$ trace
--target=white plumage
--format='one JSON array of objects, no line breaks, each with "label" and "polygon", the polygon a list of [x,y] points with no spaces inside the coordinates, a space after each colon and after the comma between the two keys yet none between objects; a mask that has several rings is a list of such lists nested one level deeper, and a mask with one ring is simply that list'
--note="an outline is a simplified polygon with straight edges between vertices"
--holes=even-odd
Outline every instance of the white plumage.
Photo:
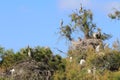
[{"label": "white plumage", "polygon": [[91,74],[92,73],[91,69],[89,69],[87,70],[88,74]]},{"label": "white plumage", "polygon": [[31,57],[31,52],[29,48],[28,52],[28,56]]},{"label": "white plumage", "polygon": [[97,36],[96,38],[97,33],[93,33],[93,38],[95,38],[96,40]]},{"label": "white plumage", "polygon": [[101,37],[101,32],[94,32],[93,34],[93,38],[98,39]]},{"label": "white plumage", "polygon": [[105,49],[109,47],[109,44],[107,42],[104,46],[104,50]]},{"label": "white plumage", "polygon": [[83,59],[80,60],[80,65],[84,65],[86,61]]},{"label": "white plumage", "polygon": [[15,71],[15,69],[11,69],[10,72],[12,74],[12,76]]},{"label": "white plumage", "polygon": [[72,57],[70,57],[70,62],[72,62]]},{"label": "white plumage", "polygon": [[100,50],[100,45],[97,45],[96,48],[96,52],[99,52]]}]

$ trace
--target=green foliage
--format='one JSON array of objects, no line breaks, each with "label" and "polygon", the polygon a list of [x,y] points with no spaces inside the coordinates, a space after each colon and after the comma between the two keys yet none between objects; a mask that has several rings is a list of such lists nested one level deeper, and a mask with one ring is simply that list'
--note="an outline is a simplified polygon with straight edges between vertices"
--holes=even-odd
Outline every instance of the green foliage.
[{"label": "green foliage", "polygon": [[46,61],[46,63],[47,63],[49,59],[50,59],[52,55],[52,51],[50,49],[46,49],[43,47],[38,46],[33,49],[32,50],[32,54],[33,52],[32,57],[32,58],[36,60],[37,61]]},{"label": "green foliage", "polygon": [[70,16],[71,20],[72,23],[69,25],[63,26],[62,25],[60,29],[60,33],[63,37],[64,36],[69,40],[73,39],[72,38],[72,33],[77,30],[78,31],[82,32],[80,31],[82,31],[85,37],[86,38],[90,38],[91,37],[93,32],[96,27],[96,26],[93,22],[93,16],[91,11],[89,10],[84,9],[81,5],[81,7],[80,10],[72,13]]},{"label": "green foliage", "polygon": [[3,56],[2,57],[1,66],[6,68],[6,69],[14,64],[14,52],[11,50],[5,50],[7,51],[3,51],[5,52]]},{"label": "green foliage", "polygon": [[112,35],[104,33],[101,35],[101,39],[103,40],[107,40],[113,37],[112,36]]},{"label": "green foliage", "polygon": [[10,68],[12,66],[18,62],[20,62],[20,61],[25,59],[26,57],[26,56],[19,53],[16,53],[16,54],[12,51],[14,50],[6,50],[5,52],[4,50],[4,55],[2,57],[2,61],[0,62],[1,64],[0,63],[1,67],[2,67],[6,69],[6,70]]},{"label": "green foliage", "polygon": [[[108,48],[109,49],[101,50],[101,52],[94,52],[94,50],[90,49],[88,49],[88,50],[84,52],[83,50],[83,52],[79,50],[69,50],[68,52],[68,56],[72,56],[72,62],[69,61],[69,57],[66,58],[66,62],[65,65],[66,63],[65,71],[59,71],[59,70],[55,72],[54,76],[54,80],[119,80],[119,76],[120,60],[120,52],[118,50],[114,49]],[[93,73],[89,74],[88,74],[87,70],[89,69],[93,69],[91,68],[94,67],[96,68],[95,76]],[[81,58],[85,58],[86,59],[86,63],[85,63],[84,67],[79,64],[79,62]]]},{"label": "green foliage", "polygon": [[80,11],[79,9],[79,12],[76,12],[72,13],[70,17],[71,17],[71,20],[74,24],[74,29],[78,29],[84,33],[85,38],[90,38],[92,35],[92,33],[96,27],[96,26],[93,22],[93,15],[91,11],[89,10],[84,9],[81,5]]},{"label": "green foliage", "polygon": [[120,17],[120,11],[118,10],[116,10],[112,13],[108,14],[108,16],[112,19],[118,19],[119,21]]},{"label": "green foliage", "polygon": [[0,54],[4,54],[4,48],[0,46]]},{"label": "green foliage", "polygon": [[70,26],[68,25],[64,26],[63,26],[60,28],[61,32],[60,30],[60,35],[63,36],[69,40],[72,40],[71,36],[72,32],[72,30]]},{"label": "green foliage", "polygon": [[98,54],[94,53],[91,53],[91,55],[87,55],[87,59],[88,63],[92,66],[94,66],[101,71],[108,70],[112,71],[116,71],[119,70],[120,66],[120,52],[118,51],[113,50],[109,49],[109,51],[107,48],[107,50],[100,52],[96,53]]},{"label": "green foliage", "polygon": [[[23,69],[24,69],[24,68],[24,64],[27,67],[26,69],[25,67],[25,72],[21,73],[24,75],[21,75],[17,76],[15,74],[13,78],[9,77],[9,80],[16,79],[18,78],[26,80],[26,79],[29,80],[27,79],[34,80],[32,79],[41,80],[41,79],[45,80],[42,78],[46,78],[46,76],[43,76],[46,75],[46,72],[43,72],[48,70],[54,73],[56,70],[64,72],[65,70],[65,59],[61,59],[63,58],[59,55],[53,55],[52,50],[51,52],[50,48],[42,47],[38,46],[34,48],[30,48],[31,52],[31,57],[30,57],[26,54],[28,54],[28,49],[26,48],[22,48],[19,52],[15,53],[11,50],[6,50],[4,51],[4,55],[2,57],[2,61],[0,63],[2,69],[7,71],[8,72],[13,66],[17,71],[17,68]],[[35,72],[34,73],[30,72],[31,68],[33,70],[37,68],[34,68],[34,66],[38,66],[37,71],[43,71],[42,73],[43,75],[42,75],[38,72],[39,73]],[[0,79],[3,80],[7,80],[7,78],[5,77],[1,78]],[[23,67],[21,68],[20,67],[20,63],[21,65],[23,61],[23,65],[24,63]],[[28,71],[27,68],[30,69]],[[51,76],[50,76],[51,78],[53,77]],[[31,67],[32,65],[33,67]],[[39,78],[38,76],[39,74]],[[30,65],[27,65],[28,64]],[[16,67],[17,66],[19,67]],[[6,75],[7,77],[7,74]]]},{"label": "green foliage", "polygon": [[61,56],[57,55],[54,56],[50,59],[48,65],[49,63],[50,68],[54,69],[55,70],[60,70],[64,71],[65,67],[65,65],[62,61],[62,60]]},{"label": "green foliage", "polygon": [[112,73],[112,80],[120,80],[120,71],[118,72],[116,72]]},{"label": "green foliage", "polygon": [[[76,37],[80,37],[82,36],[78,35],[78,33],[81,33],[82,32],[84,36],[84,38],[89,39],[93,38],[93,34],[98,28],[98,33],[99,31],[101,34],[100,35],[100,39],[102,40],[106,40],[111,38],[112,36],[109,34],[104,33],[102,34],[101,31],[102,32],[96,25],[93,21],[93,15],[91,11],[92,10],[87,9],[89,10],[83,8],[81,5],[80,10],[77,10],[72,13],[71,12],[70,19],[71,19],[71,23],[68,25],[63,26],[63,24],[61,25],[60,30],[60,35],[66,38],[66,39],[71,41],[72,39],[76,39]],[[76,33],[77,31],[77,34]]]}]

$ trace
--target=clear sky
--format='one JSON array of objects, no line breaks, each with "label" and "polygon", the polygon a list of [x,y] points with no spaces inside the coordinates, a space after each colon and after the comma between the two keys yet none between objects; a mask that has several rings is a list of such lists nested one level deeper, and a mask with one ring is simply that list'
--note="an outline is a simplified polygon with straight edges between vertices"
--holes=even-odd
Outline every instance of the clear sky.
[{"label": "clear sky", "polygon": [[109,43],[111,43],[116,39],[120,37],[120,30],[119,32],[120,21],[114,20],[112,20],[109,18],[107,16],[110,11],[113,11],[113,7],[120,9],[120,0],[76,0],[0,0],[0,45],[6,48],[7,49],[11,49],[11,48],[17,51],[21,48],[23,48],[29,45],[32,47],[39,45],[40,46],[47,46],[51,47],[53,51],[55,51],[54,48],[56,47],[64,51],[66,51],[68,46],[65,43],[62,39],[58,39],[59,34],[58,36],[57,32],[59,29],[60,24],[60,20],[63,19],[65,24],[69,23],[70,22],[70,18],[68,16],[72,11],[73,10],[80,7],[80,3],[82,2],[85,7],[92,10],[94,15],[94,21],[97,25],[97,26],[101,28],[104,32],[109,33],[113,35],[113,38],[109,40],[106,41]]}]

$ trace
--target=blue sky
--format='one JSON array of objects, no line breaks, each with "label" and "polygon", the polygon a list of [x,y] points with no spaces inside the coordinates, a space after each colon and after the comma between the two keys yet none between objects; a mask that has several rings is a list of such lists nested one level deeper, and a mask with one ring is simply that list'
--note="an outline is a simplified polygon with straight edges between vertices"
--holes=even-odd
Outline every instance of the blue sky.
[{"label": "blue sky", "polygon": [[116,39],[120,37],[120,33],[119,29],[120,21],[114,20],[109,19],[107,16],[108,13],[112,11],[113,11],[113,7],[120,9],[120,0],[98,0],[100,1],[94,0],[1,0],[0,3],[0,45],[6,48],[7,49],[11,49],[11,48],[17,51],[21,48],[26,47],[27,45],[31,45],[29,46],[33,47],[38,45],[43,46],[47,46],[51,47],[53,51],[55,51],[54,48],[56,47],[66,52],[68,46],[65,44],[64,40],[58,38],[59,34],[58,36],[57,32],[60,25],[60,20],[63,19],[65,24],[69,23],[70,22],[70,18],[68,16],[72,11],[73,10],[80,7],[80,3],[84,3],[82,4],[87,8],[92,10],[94,15],[94,21],[104,32],[109,33],[113,35],[113,38],[109,40],[108,40],[105,42],[111,43]]}]

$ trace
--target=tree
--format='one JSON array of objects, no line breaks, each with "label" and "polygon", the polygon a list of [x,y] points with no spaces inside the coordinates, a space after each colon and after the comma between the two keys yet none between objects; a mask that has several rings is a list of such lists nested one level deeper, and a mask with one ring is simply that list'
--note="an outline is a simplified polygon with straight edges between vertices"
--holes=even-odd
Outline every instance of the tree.
[{"label": "tree", "polygon": [[[74,37],[73,38],[73,33],[74,35],[77,30],[79,32],[77,33],[82,32],[84,34],[84,38],[86,39],[90,39],[93,38],[93,32],[94,34],[95,30],[98,30],[99,33],[99,31],[102,32],[100,29],[100,28],[97,27],[95,23],[93,23],[93,15],[91,11],[92,10],[87,9],[89,10],[83,8],[82,5],[79,10],[77,10],[71,14],[70,15],[69,17],[71,18],[71,23],[68,25],[63,26],[63,21],[61,21],[60,34],[60,35],[65,37],[67,39],[71,41]],[[101,34],[101,35],[100,39],[105,40],[111,38],[111,35],[105,33]]]},{"label": "tree", "polygon": [[31,50],[33,54],[32,53],[32,58],[36,60],[37,61],[45,61],[47,63],[49,59],[50,59],[52,55],[52,51],[49,49],[47,49],[43,47],[38,46],[36,47],[35,48]]},{"label": "tree", "polygon": [[92,33],[96,27],[96,24],[93,23],[93,15],[91,11],[89,10],[84,9],[82,6],[81,6],[80,10],[75,12],[74,12],[70,15],[71,21],[72,22],[71,25],[62,26],[60,29],[61,29],[61,33],[63,37],[64,36],[70,40],[71,40],[72,32],[77,31],[75,30],[82,31],[85,37],[85,38],[89,39],[88,38],[92,37]]},{"label": "tree", "polygon": [[120,17],[120,11],[116,9],[115,10],[113,13],[109,13],[108,16],[112,19],[118,19],[119,21]]},{"label": "tree", "polygon": [[75,13],[74,11],[71,15],[70,14],[71,20],[74,24],[74,27],[72,28],[77,29],[78,27],[79,30],[83,32],[86,39],[90,38],[92,35],[93,30],[97,27],[96,26],[93,22],[93,15],[91,11],[92,10],[87,10],[85,9],[81,6],[80,10],[78,10],[80,11]]},{"label": "tree", "polygon": [[72,35],[72,31],[71,26],[67,25],[65,26],[61,26],[60,31],[60,35],[65,37],[66,38],[71,41],[72,40],[71,33]]}]

